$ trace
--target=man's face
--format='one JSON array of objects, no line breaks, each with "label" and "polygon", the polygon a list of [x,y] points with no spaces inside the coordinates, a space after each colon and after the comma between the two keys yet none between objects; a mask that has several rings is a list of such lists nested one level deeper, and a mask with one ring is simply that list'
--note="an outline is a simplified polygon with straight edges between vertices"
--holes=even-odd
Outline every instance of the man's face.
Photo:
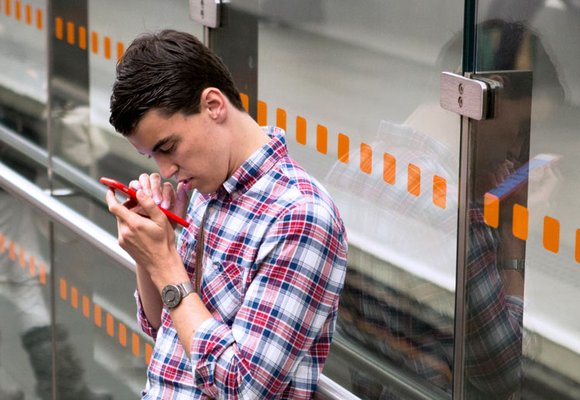
[{"label": "man's face", "polygon": [[142,154],[153,158],[158,165],[161,176],[165,179],[173,179],[177,182],[181,181],[187,184],[187,190],[194,188],[205,194],[215,192],[231,173],[229,165],[229,149],[227,140],[227,135],[223,135],[219,125],[217,124],[203,112],[187,116],[180,113],[167,117],[156,110],[150,110],[142,119],[133,134],[128,137],[129,142]]}]

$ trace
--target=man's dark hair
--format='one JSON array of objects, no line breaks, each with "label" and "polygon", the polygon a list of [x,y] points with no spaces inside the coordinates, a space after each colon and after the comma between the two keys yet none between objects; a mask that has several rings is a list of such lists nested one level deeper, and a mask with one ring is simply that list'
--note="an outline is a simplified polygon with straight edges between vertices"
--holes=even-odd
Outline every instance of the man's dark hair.
[{"label": "man's dark hair", "polygon": [[215,87],[222,91],[232,104],[239,110],[244,110],[239,93],[227,68],[220,58],[189,33],[172,30],[164,30],[157,33],[146,34],[135,39],[127,49],[116,67],[116,80],[113,87],[110,104],[110,122],[116,130],[126,136],[131,135],[144,115],[151,109],[156,109],[164,115],[169,116],[179,113],[191,115],[199,112],[201,92],[208,87]]}]

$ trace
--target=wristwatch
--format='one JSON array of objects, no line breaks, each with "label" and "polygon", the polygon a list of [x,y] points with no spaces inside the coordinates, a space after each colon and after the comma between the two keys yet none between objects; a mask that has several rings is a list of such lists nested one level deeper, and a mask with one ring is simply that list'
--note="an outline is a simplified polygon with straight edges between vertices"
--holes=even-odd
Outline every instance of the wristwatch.
[{"label": "wristwatch", "polygon": [[169,284],[163,288],[161,295],[162,300],[165,306],[166,306],[170,309],[177,307],[181,302],[183,298],[192,293],[195,292],[195,288],[191,281],[184,282],[175,284]]},{"label": "wristwatch", "polygon": [[501,268],[504,270],[508,270],[525,271],[525,260],[523,259],[509,259],[507,260],[503,260],[501,263]]}]

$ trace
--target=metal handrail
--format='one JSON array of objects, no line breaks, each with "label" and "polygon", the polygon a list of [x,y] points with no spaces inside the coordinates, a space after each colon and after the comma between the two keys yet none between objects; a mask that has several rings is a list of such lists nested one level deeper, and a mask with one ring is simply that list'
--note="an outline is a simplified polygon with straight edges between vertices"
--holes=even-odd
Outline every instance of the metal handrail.
[{"label": "metal handrail", "polygon": [[122,266],[135,273],[135,261],[119,246],[117,241],[114,237],[91,221],[54,198],[47,194],[40,188],[20,175],[4,164],[0,162],[0,187],[40,211],[53,221],[63,225],[100,250]]}]

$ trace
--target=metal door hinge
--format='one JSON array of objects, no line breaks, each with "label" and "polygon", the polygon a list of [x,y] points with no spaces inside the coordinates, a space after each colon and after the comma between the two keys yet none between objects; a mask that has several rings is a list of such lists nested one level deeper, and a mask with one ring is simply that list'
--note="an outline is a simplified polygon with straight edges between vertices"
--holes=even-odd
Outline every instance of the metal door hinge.
[{"label": "metal door hinge", "polygon": [[189,0],[189,14],[191,19],[209,28],[216,28],[220,26],[220,11],[222,0]]},{"label": "metal door hinge", "polygon": [[440,78],[440,104],[442,108],[448,110],[475,120],[481,120],[493,118],[494,104],[493,99],[495,89],[501,86],[500,83],[486,78],[479,79],[473,76],[466,77],[456,74],[448,72],[442,72]]}]

